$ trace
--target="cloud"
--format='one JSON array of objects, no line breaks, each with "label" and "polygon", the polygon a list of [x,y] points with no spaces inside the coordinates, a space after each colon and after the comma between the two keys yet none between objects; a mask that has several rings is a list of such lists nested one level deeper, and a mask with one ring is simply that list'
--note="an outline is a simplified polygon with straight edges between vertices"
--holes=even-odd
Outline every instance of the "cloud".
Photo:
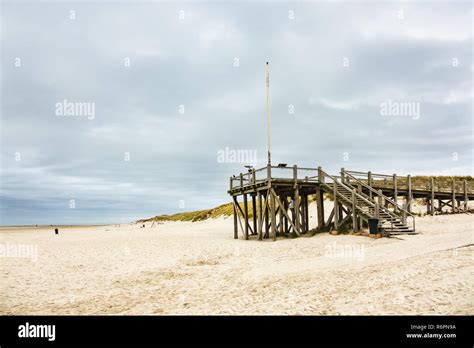
[{"label": "cloud", "polygon": [[[228,177],[245,169],[238,163],[217,163],[217,152],[226,148],[256,150],[260,166],[266,162],[264,63],[270,61],[270,107],[272,122],[272,154],[274,161],[313,167],[320,165],[331,173],[341,168],[417,174],[472,174],[472,11],[469,3],[395,3],[306,2],[298,3],[190,3],[146,2],[135,6],[125,3],[24,3],[8,2],[2,5],[2,71],[0,224],[122,222],[129,217],[142,217],[179,211],[179,201],[185,199],[186,210],[201,209],[227,202]],[[54,114],[54,105],[63,100],[94,103],[97,116],[92,120],[82,117],[59,117]],[[380,116],[380,104],[388,100],[420,103],[420,119]],[[71,198],[77,203],[73,210],[69,206]],[[349,161],[343,161],[344,153],[349,153]],[[70,10],[75,10],[75,19],[70,18]]]}]

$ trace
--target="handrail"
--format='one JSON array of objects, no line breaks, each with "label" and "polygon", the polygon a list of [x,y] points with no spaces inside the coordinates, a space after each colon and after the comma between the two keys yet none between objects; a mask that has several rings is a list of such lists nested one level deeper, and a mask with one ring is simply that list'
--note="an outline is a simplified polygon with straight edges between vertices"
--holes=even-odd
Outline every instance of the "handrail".
[{"label": "handrail", "polygon": [[348,171],[344,171],[345,174],[352,178],[357,182],[364,186],[377,195],[382,197],[382,198],[390,203],[398,209],[402,211],[405,211],[408,215],[413,216],[413,214],[409,212],[409,211],[405,209],[396,202],[387,196],[386,196],[382,193],[379,192],[370,186],[361,181],[357,178],[350,174],[348,174]]},{"label": "handrail", "polygon": [[339,185],[352,192],[353,190],[355,194],[355,195],[367,202],[371,207],[375,207],[375,204],[361,195],[357,192],[356,192],[351,188],[346,185],[340,181],[335,180],[336,177],[337,179],[337,176],[332,176],[321,170],[321,173],[327,177],[333,180],[333,182],[337,182],[337,185]]},{"label": "handrail", "polygon": [[[344,175],[345,174],[354,179],[354,180],[362,185],[367,188],[378,196],[382,197],[384,199],[396,207],[397,207],[397,209],[403,213],[404,217],[405,218],[401,220],[406,224],[406,216],[408,215],[412,220],[412,226],[414,231],[415,229],[415,216],[406,209],[402,207],[395,201],[386,196],[382,193],[374,189],[369,185],[368,185],[361,181],[357,178],[352,175],[347,173],[347,171],[344,171]],[[392,214],[388,209],[382,208],[387,212],[388,212],[391,217],[392,215]],[[396,215],[396,214],[393,213],[393,215]]]}]

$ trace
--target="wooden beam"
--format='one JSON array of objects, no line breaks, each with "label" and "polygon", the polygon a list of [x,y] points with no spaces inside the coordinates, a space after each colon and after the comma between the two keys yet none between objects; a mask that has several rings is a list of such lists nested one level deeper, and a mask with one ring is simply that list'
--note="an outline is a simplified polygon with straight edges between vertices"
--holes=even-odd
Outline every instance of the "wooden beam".
[{"label": "wooden beam", "polygon": [[411,175],[407,175],[407,208],[408,212],[412,213],[412,184]]},{"label": "wooden beam", "polygon": [[275,195],[271,194],[270,197],[270,202],[271,220],[271,230],[272,240],[275,241],[276,239],[276,221],[275,202]]},{"label": "wooden beam", "polygon": [[464,180],[463,184],[464,196],[464,211],[467,212],[468,210],[468,185],[467,180]]},{"label": "wooden beam", "polygon": [[333,184],[334,211],[334,229],[338,231],[340,218],[339,215],[339,211],[337,193],[337,181],[334,181]]},{"label": "wooden beam", "polygon": [[[297,231],[296,227],[293,223],[291,219],[289,217],[285,209],[282,209],[283,213],[292,227],[293,227],[293,229],[298,236],[300,235],[299,231]],[[281,202],[273,189],[273,188],[270,190],[271,194],[275,196],[276,203],[281,207],[284,205]]]},{"label": "wooden beam", "polygon": [[[368,184],[371,188],[372,186],[372,174],[370,170],[367,175],[368,180]],[[372,200],[372,190],[369,190],[369,196]]]},{"label": "wooden beam", "polygon": [[[257,215],[256,198],[256,194],[253,194],[252,197],[252,204],[253,222],[253,229],[252,234],[257,234]],[[255,174],[254,172],[253,170],[253,174]]]},{"label": "wooden beam", "polygon": [[455,208],[456,204],[455,191],[455,180],[453,177],[452,182],[452,213],[455,213],[456,211],[456,206]]},{"label": "wooden beam", "polygon": [[234,239],[238,239],[238,224],[237,220],[238,218],[238,214],[237,209],[234,202],[235,202],[236,199],[234,195],[233,197],[233,201],[234,199],[233,206],[233,213],[234,231]]},{"label": "wooden beam", "polygon": [[300,205],[299,198],[299,188],[297,182],[297,167],[295,164],[293,167],[294,193],[293,209],[295,224],[297,232],[300,233],[301,231],[300,225],[299,208],[299,203]]},{"label": "wooden beam", "polygon": [[244,233],[244,237],[247,241],[249,238],[249,230],[248,211],[248,201],[247,194],[245,194],[243,195],[244,199],[244,224],[245,228]]},{"label": "wooden beam", "polygon": [[[279,208],[279,232],[281,236],[283,236],[285,231],[286,231],[284,227],[284,219],[283,210],[285,209],[284,207],[280,205]],[[283,201],[283,196],[280,196],[280,201]]]},{"label": "wooden beam", "polygon": [[265,223],[265,229],[264,238],[268,238],[269,236],[269,190],[268,190],[265,197],[266,204],[265,205],[265,213],[264,211],[265,220],[264,225]]},{"label": "wooden beam", "polygon": [[259,241],[260,240],[262,240],[262,223],[263,219],[262,208],[262,194],[259,190],[259,192],[257,192],[257,204],[258,204],[257,208],[258,216],[258,227],[257,232]]},{"label": "wooden beam", "polygon": [[323,189],[322,191],[319,185],[316,188],[316,206],[317,210],[318,228],[321,232],[324,228],[324,200]]},{"label": "wooden beam", "polygon": [[[395,174],[393,174],[393,193],[394,191],[393,195],[393,199],[395,202],[396,203],[398,203],[398,190],[397,179],[397,175]],[[394,212],[397,213],[398,211],[398,204],[396,204],[394,207]]]},{"label": "wooden beam", "polygon": [[430,212],[432,216],[434,215],[435,211],[434,202],[435,204],[435,199],[434,182],[434,177],[430,177],[430,189],[431,193],[430,200],[431,200],[430,207]]},{"label": "wooden beam", "polygon": [[352,217],[352,224],[353,232],[357,232],[358,231],[357,222],[357,218],[356,207],[357,203],[356,199],[356,195],[354,191],[352,191],[352,213],[351,211]]}]

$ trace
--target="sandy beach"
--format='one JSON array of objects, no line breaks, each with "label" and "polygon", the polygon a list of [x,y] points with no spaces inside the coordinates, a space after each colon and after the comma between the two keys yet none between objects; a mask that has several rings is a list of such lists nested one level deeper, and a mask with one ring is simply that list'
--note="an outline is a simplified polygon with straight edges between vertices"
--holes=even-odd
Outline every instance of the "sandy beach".
[{"label": "sandy beach", "polygon": [[[275,241],[233,240],[232,217],[198,222],[171,222],[143,228],[136,224],[85,227],[63,227],[56,236],[53,228],[2,228],[0,234],[2,249],[0,280],[2,297],[0,304],[0,314],[225,314],[367,315],[372,314],[474,314],[474,250],[473,241],[474,221],[471,214],[417,217],[418,235],[376,239],[348,234],[335,236],[325,233],[294,239],[280,239]],[[21,245],[31,246],[30,251],[37,255],[13,255],[11,249]]]}]

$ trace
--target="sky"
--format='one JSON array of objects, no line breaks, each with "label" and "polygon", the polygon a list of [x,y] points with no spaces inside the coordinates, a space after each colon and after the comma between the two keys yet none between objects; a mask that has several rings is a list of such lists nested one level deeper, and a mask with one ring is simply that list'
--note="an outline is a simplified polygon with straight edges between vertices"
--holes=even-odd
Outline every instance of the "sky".
[{"label": "sky", "polygon": [[269,61],[270,75],[269,104],[271,119],[272,162],[321,168],[335,175],[341,168],[399,175],[473,175],[473,8],[471,2],[279,1],[127,2],[31,2],[3,1],[1,13],[0,225],[124,223],[155,215],[210,208],[228,202],[229,176],[243,172],[250,156],[230,156],[234,153],[250,155],[256,168],[266,165],[265,62]]}]

